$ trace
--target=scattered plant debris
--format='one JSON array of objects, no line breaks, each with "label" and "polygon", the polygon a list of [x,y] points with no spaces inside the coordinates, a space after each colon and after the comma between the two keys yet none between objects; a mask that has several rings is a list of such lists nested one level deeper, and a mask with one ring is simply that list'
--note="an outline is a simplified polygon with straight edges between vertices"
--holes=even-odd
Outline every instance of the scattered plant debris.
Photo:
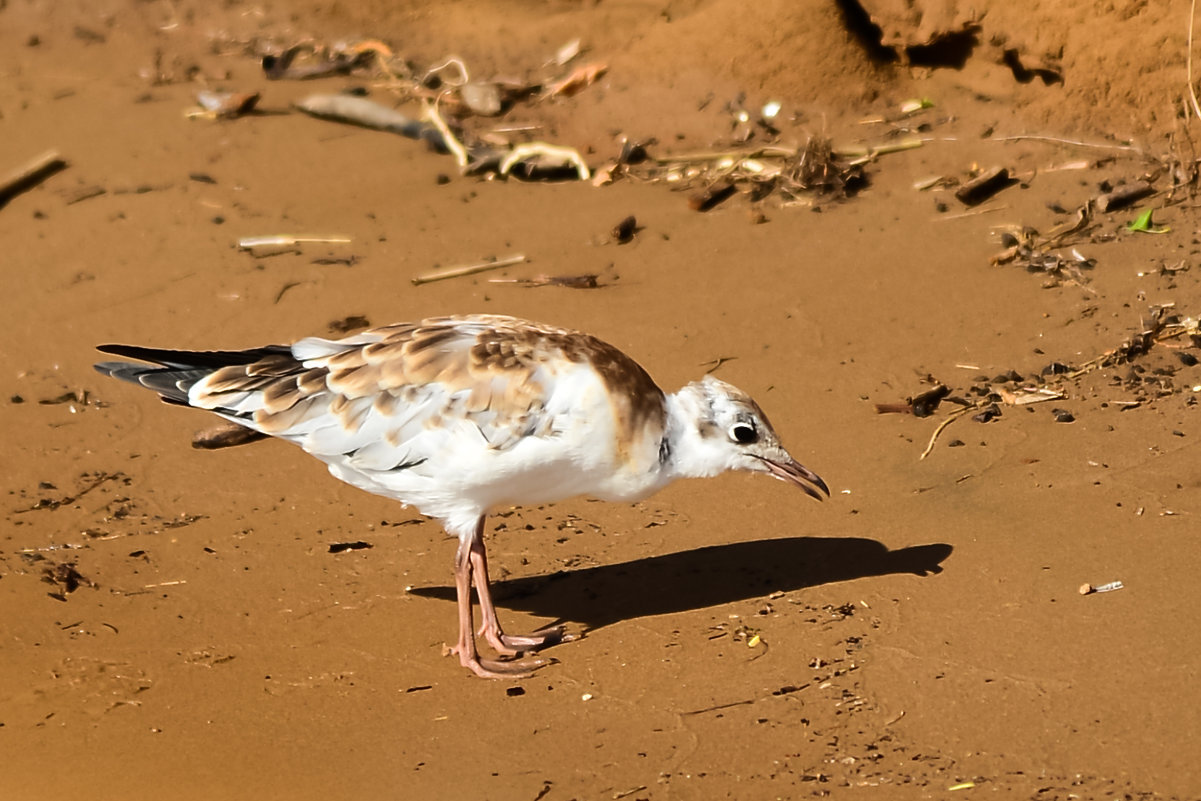
[{"label": "scattered plant debris", "polygon": [[1143,212],[1134,220],[1128,223],[1126,227],[1128,231],[1145,233],[1158,234],[1168,233],[1171,229],[1167,226],[1154,226],[1152,220],[1153,209],[1149,208]]},{"label": "scattered plant debris", "polygon": [[341,553],[350,550],[359,550],[372,548],[373,544],[363,541],[356,541],[352,542],[331,543],[327,551],[332,554]]},{"label": "scattered plant debris", "polygon": [[1016,179],[1012,178],[1007,168],[1003,167],[994,167],[984,171],[961,185],[955,192],[955,196],[959,201],[968,206],[975,206],[992,197],[1002,190],[1016,183]]},{"label": "scattered plant debris", "polygon": [[189,118],[232,119],[251,113],[256,106],[261,96],[259,92],[249,93],[221,92],[209,90],[203,90],[197,93],[197,102],[200,110],[188,113]]},{"label": "scattered plant debris", "polygon": [[42,568],[42,580],[59,588],[59,591],[48,593],[49,596],[61,601],[67,601],[65,596],[75,592],[80,586],[97,587],[95,583],[82,575],[78,570],[74,562],[60,562]]},{"label": "scattered plant debris", "polygon": [[1104,213],[1124,207],[1153,193],[1154,189],[1148,181],[1142,180],[1138,180],[1123,184],[1092,199],[1092,204],[1099,212]]},{"label": "scattered plant debris", "polygon": [[368,328],[370,323],[367,317],[362,315],[349,315],[347,316],[330,322],[328,325],[329,330],[335,333],[344,335],[356,330]]},{"label": "scattered plant debris", "polygon": [[[110,482],[119,482],[124,485],[130,485],[131,479],[122,472],[108,473],[101,471],[81,474],[77,482],[83,486],[72,494],[68,494],[55,498],[42,498],[29,507],[15,511],[21,513],[40,510],[53,510],[76,503],[79,499],[101,486]],[[43,482],[38,488],[43,491],[57,491],[55,485],[48,482]]]},{"label": "scattered plant debris", "polygon": [[1026,227],[1013,231],[1002,232],[1001,240],[1006,249],[989,259],[993,265],[1012,263],[1022,266],[1029,272],[1040,272],[1049,276],[1048,287],[1067,283],[1082,285],[1088,282],[1085,272],[1094,269],[1096,261],[1083,255],[1074,247],[1066,254],[1060,253],[1059,236],[1040,237],[1038,231],[1032,228]]},{"label": "scattered plant debris", "polygon": [[1095,586],[1088,583],[1081,585],[1078,591],[1080,595],[1087,595],[1108,592],[1116,590],[1123,589],[1125,585],[1120,581],[1114,581]]},{"label": "scattered plant debris", "polygon": [[523,254],[515,254],[515,255],[499,259],[495,258],[467,265],[443,269],[417,276],[411,279],[414,285],[419,285],[447,279],[466,276],[504,267],[523,263],[527,261],[527,257]]},{"label": "scattered plant debris", "polygon": [[[1172,304],[1152,306],[1140,323],[1140,328],[1116,347],[1077,366],[1053,362],[1043,368],[1036,379],[1028,379],[1015,370],[994,377],[980,376],[966,394],[976,398],[968,401],[951,395],[944,385],[931,379],[935,387],[902,403],[875,404],[877,412],[909,412],[918,417],[917,404],[920,399],[946,399],[955,401],[961,405],[942,419],[933,432],[919,459],[925,459],[933,450],[942,432],[954,421],[968,414],[976,422],[987,423],[1002,416],[1004,406],[1021,406],[1068,398],[1068,384],[1094,371],[1130,364],[1132,368],[1125,379],[1115,379],[1123,388],[1137,393],[1135,399],[1109,402],[1120,410],[1137,407],[1150,400],[1178,392],[1171,379],[1176,366],[1159,367],[1149,371],[1134,362],[1150,353],[1157,345],[1171,349],[1181,364],[1198,363],[1197,357],[1182,348],[1201,348],[1201,323],[1196,318],[1177,315]],[[1071,423],[1077,419],[1074,412],[1057,406],[1051,410],[1056,422]],[[932,412],[938,407],[927,402],[928,410]]]},{"label": "scattered plant debris", "polygon": [[372,129],[398,134],[412,139],[424,141],[439,152],[449,152],[450,148],[443,134],[434,123],[415,120],[399,111],[367,98],[344,94],[314,94],[297,101],[294,106],[305,113],[322,119],[353,124]]},{"label": "scattered plant debris", "polygon": [[528,278],[498,279],[490,279],[489,283],[512,283],[527,287],[535,287],[554,286],[578,289],[593,289],[602,287],[597,274],[592,274],[553,276],[543,274]]},{"label": "scattered plant debris", "polygon": [[66,168],[68,164],[56,150],[49,150],[17,168],[8,174],[0,178],[0,207],[4,206],[11,198],[34,187],[49,177]]},{"label": "scattered plant debris", "polygon": [[347,244],[352,241],[350,237],[338,236],[322,236],[281,234],[249,237],[244,237],[238,240],[237,244],[240,249],[247,251],[256,258],[277,255],[286,252],[299,252],[299,246],[306,243]]},{"label": "scattered plant debris", "polygon": [[611,234],[613,240],[620,244],[625,244],[631,241],[639,229],[635,215],[629,215],[623,219],[612,229]]}]

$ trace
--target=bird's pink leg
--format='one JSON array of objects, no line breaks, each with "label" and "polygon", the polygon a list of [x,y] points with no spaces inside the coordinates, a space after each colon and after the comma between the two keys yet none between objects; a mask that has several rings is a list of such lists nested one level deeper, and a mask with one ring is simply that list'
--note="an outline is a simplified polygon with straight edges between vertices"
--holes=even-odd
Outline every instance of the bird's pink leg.
[{"label": "bird's pink leg", "polygon": [[[476,541],[480,541],[480,548],[482,553],[483,518],[481,517],[474,535],[470,540],[460,540],[455,559],[455,571],[456,589],[459,618],[459,632],[458,641],[451,651],[458,654],[462,665],[483,678],[520,678],[532,675],[533,671],[545,664],[545,660],[503,661],[481,659],[476,647],[473,623],[471,591],[474,563],[473,552]],[[481,592],[481,607],[487,593],[486,589]],[[493,609],[492,616],[495,621],[495,611],[488,596],[488,606]],[[485,572],[483,584],[478,586],[488,587]]]},{"label": "bird's pink leg", "polygon": [[472,575],[480,602],[482,622],[479,632],[500,654],[514,656],[529,650],[534,650],[571,640],[560,626],[536,634],[524,635],[507,635],[502,631],[491,594],[486,553],[483,537],[483,518],[481,518],[476,534],[471,543],[469,554]]}]

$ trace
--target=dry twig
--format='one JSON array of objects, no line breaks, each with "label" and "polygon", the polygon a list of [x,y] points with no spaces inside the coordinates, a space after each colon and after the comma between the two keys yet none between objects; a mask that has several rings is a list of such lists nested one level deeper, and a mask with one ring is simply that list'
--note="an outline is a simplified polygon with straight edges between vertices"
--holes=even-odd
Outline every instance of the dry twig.
[{"label": "dry twig", "polygon": [[66,162],[57,151],[51,150],[42,154],[0,179],[0,206],[12,197],[34,186],[46,178],[67,166]]},{"label": "dry twig", "polygon": [[453,156],[461,171],[466,169],[469,160],[468,155],[464,147],[453,134],[447,124],[438,111],[438,99],[431,103],[423,99],[423,105],[426,117],[438,130],[442,137],[444,145]]},{"label": "dry twig", "polygon": [[526,262],[527,258],[524,254],[517,254],[512,256],[463,266],[444,269],[424,274],[413,278],[411,283],[418,285],[434,282],[451,278],[466,276],[499,268]]},{"label": "dry twig", "polygon": [[1192,78],[1193,32],[1195,18],[1196,4],[1196,0],[1192,0],[1190,11],[1190,21],[1187,44],[1186,74],[1189,92],[1189,96],[1193,111],[1201,121],[1201,105],[1199,105]]}]

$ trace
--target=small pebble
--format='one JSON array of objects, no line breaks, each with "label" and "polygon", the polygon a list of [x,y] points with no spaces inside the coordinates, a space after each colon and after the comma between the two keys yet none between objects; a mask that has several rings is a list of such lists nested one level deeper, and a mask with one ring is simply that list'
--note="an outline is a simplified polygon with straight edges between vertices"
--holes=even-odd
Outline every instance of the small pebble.
[{"label": "small pebble", "polygon": [[631,214],[620,221],[611,231],[611,235],[616,242],[620,244],[625,244],[632,240],[638,229],[636,217]]}]

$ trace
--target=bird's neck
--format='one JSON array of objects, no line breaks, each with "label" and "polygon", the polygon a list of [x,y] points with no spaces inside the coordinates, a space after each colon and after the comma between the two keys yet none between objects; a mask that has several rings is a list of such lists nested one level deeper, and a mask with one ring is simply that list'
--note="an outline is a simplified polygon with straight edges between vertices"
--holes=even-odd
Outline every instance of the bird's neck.
[{"label": "bird's neck", "polygon": [[725,466],[714,461],[710,454],[711,448],[708,441],[718,433],[702,396],[694,384],[690,384],[665,398],[666,415],[663,435],[659,449],[659,470],[664,485],[678,478],[698,478],[715,476],[724,470]]}]

